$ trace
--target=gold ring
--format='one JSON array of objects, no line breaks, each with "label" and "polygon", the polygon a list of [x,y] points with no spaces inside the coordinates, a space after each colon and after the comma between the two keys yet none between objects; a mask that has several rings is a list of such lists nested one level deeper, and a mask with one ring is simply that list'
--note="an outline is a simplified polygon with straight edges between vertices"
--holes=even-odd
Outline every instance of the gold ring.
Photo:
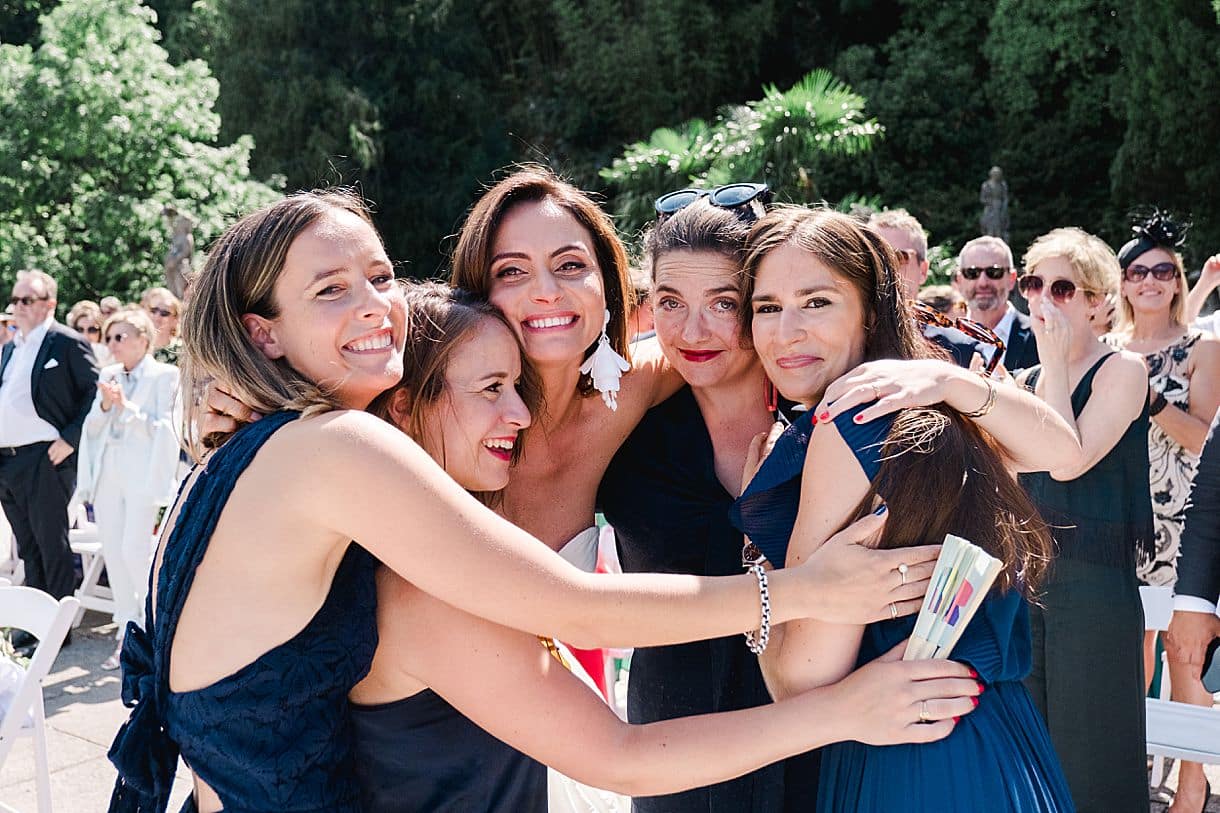
[{"label": "gold ring", "polygon": [[871,387],[873,391],[874,395],[874,401],[879,401],[882,397],[876,385],[872,383]]},{"label": "gold ring", "polygon": [[892,620],[896,620],[898,616],[898,612],[895,603],[891,602],[889,606],[890,611]]},{"label": "gold ring", "polygon": [[922,700],[919,715],[919,721],[922,723],[930,722],[932,718],[928,711],[927,700]]}]

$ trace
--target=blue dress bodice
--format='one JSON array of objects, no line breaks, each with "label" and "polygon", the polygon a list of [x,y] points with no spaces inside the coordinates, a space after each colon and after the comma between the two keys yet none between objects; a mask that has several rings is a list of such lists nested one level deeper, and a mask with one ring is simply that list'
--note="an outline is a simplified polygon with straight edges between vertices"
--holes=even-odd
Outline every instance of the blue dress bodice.
[{"label": "blue dress bodice", "polygon": [[268,813],[272,811],[357,813],[359,809],[347,692],[369,671],[377,641],[375,580],[376,559],[353,542],[340,562],[323,605],[299,633],[230,675],[198,691],[170,692],[168,682],[171,644],[194,577],[225,504],[238,479],[265,441],[298,414],[284,411],[243,428],[211,457],[182,504],[175,525],[164,548],[154,604],[150,593],[147,631],[129,625],[123,645],[123,702],[134,711],[119,732],[109,754],[119,773],[110,809],[116,813],[162,813],[166,808],[178,755],[219,795],[226,813]]}]

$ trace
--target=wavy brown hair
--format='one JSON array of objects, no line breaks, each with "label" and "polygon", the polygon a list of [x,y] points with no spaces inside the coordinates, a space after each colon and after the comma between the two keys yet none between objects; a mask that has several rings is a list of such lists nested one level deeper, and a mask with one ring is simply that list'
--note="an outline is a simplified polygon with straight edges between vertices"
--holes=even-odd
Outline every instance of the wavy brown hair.
[{"label": "wavy brown hair", "polygon": [[[1053,548],[1051,536],[1032,501],[1014,478],[996,441],[984,430],[944,404],[899,411],[883,444],[881,467],[853,518],[872,512],[879,496],[890,510],[877,547],[890,548],[939,543],[948,532],[966,538],[1005,563],[997,584],[1004,590],[1016,587],[1032,600],[1044,578]],[[865,360],[937,358],[919,332],[897,280],[898,255],[875,231],[851,217],[826,209],[778,206],[753,226],[748,242],[745,266],[748,302],[761,261],[771,252],[791,242],[812,255],[853,286],[863,300],[865,315]]]},{"label": "wavy brown hair", "polygon": [[[397,385],[378,396],[368,407],[368,411],[397,426],[422,446],[427,422],[432,417],[445,391],[446,373],[455,350],[473,338],[480,326],[489,320],[502,324],[508,331],[522,359],[522,374],[517,389],[532,416],[539,416],[542,403],[542,391],[536,372],[525,357],[524,350],[504,316],[490,303],[470,293],[439,282],[405,283],[406,311],[404,365],[403,377]],[[501,492],[472,492],[485,504],[496,508],[502,496]],[[512,464],[517,462],[526,430],[521,430],[512,452]],[[446,462],[439,458],[436,462],[444,468]]]},{"label": "wavy brown hair", "polygon": [[[563,209],[591,234],[596,262],[602,277],[610,320],[606,330],[613,348],[626,359],[630,359],[627,312],[632,296],[627,253],[609,217],[592,198],[545,167],[530,165],[517,170],[487,190],[470,211],[460,231],[452,259],[450,284],[484,299],[489,297],[492,281],[490,273],[493,245],[501,222],[515,206],[525,203],[548,201]],[[579,386],[582,396],[594,393],[591,377],[582,373]],[[596,348],[596,341],[585,352],[586,359]]]}]

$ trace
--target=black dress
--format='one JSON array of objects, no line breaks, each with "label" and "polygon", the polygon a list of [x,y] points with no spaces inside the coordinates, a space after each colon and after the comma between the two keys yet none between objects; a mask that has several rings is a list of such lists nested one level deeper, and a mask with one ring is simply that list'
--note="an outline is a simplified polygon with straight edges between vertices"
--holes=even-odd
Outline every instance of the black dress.
[{"label": "black dress", "polygon": [[[599,505],[615,532],[623,571],[677,573],[714,576],[741,574],[742,535],[730,523],[728,511],[734,500],[716,477],[713,446],[700,410],[689,387],[649,411],[612,460],[599,490]],[[770,702],[756,658],[745,646],[743,635],[671,646],[637,648],[632,658],[628,695],[628,720],[633,723],[646,723],[686,716],[748,708]],[[817,773],[816,753],[772,765],[733,780],[677,794],[634,799],[634,810],[644,813],[725,813],[785,811],[785,790],[797,799],[791,810],[811,809]]]},{"label": "black dress", "polygon": [[545,766],[485,732],[430,689],[400,700],[378,705],[352,705],[356,773],[360,786],[362,810],[368,813],[547,813],[547,774]]},{"label": "black dress", "polygon": [[[1057,555],[1043,589],[1042,606],[1030,607],[1034,666],[1025,684],[1046,721],[1078,810],[1082,813],[1147,813],[1148,801],[1142,647],[1144,623],[1135,570],[1137,549],[1155,544],[1149,482],[1147,407],[1127,428],[1117,445],[1085,474],[1068,482],[1055,481],[1048,473],[1024,474],[1019,478],[1048,523],[1057,544]],[[1071,394],[1073,412],[1078,417],[1093,393],[1094,374],[1113,354],[1107,354],[1088,371]],[[1032,391],[1042,370],[1036,366],[1026,381]]]}]

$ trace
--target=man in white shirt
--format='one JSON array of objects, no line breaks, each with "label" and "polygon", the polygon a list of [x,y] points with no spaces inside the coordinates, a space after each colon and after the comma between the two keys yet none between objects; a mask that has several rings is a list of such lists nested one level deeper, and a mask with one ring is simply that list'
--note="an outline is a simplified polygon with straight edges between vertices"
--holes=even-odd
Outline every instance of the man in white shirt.
[{"label": "man in white shirt", "polygon": [[75,585],[73,562],[69,546],[67,506],[76,484],[76,455],[83,424],[95,394],[98,373],[90,342],[54,320],[57,286],[52,278],[39,271],[19,272],[10,302],[18,336],[3,347],[0,357],[0,503],[13,530],[24,566],[26,584],[60,598],[73,592]]},{"label": "man in white shirt", "polygon": [[[954,285],[967,301],[970,319],[980,323],[994,331],[1006,345],[1002,362],[1005,368],[1012,371],[1028,368],[1038,363],[1037,349],[1029,318],[1017,310],[1008,300],[1017,277],[1012,252],[1009,246],[998,237],[982,236],[966,243],[959,254],[957,270],[954,279]],[[982,352],[989,355],[994,352],[994,348],[986,348]]]}]

